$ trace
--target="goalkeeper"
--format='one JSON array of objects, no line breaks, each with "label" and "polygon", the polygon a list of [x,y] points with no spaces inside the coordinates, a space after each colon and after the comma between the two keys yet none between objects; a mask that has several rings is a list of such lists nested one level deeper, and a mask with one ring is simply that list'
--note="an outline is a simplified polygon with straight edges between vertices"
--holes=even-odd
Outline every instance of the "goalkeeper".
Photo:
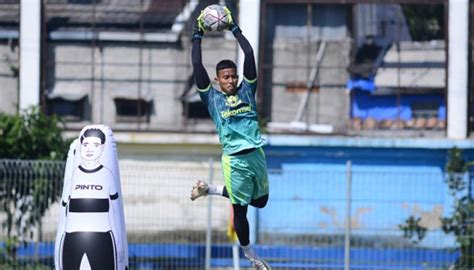
[{"label": "goalkeeper", "polygon": [[196,22],[192,38],[192,63],[194,71],[194,76],[201,100],[206,104],[210,115],[216,127],[222,149],[222,167],[225,186],[213,186],[199,180],[191,192],[191,201],[206,195],[218,195],[228,198],[232,204],[234,215],[233,224],[245,256],[258,269],[264,270],[271,269],[266,262],[258,257],[250,245],[249,234],[249,225],[247,217],[247,209],[249,205],[262,209],[267,203],[269,195],[269,189],[265,155],[262,149],[263,142],[259,128],[255,97],[257,86],[257,74],[253,51],[251,46],[232,16],[229,10],[225,8],[230,22],[227,29],[233,33],[245,55],[243,75],[243,82],[237,86],[238,80],[236,64],[230,60],[223,60],[217,63],[215,81],[219,86],[220,90],[213,87],[209,77],[202,63],[201,42],[204,32],[202,25],[202,11]]}]

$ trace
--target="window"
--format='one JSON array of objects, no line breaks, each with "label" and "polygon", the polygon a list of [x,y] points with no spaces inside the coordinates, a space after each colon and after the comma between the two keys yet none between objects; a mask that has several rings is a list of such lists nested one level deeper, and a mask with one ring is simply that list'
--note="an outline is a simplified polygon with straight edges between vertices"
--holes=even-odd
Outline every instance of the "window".
[{"label": "window", "polygon": [[143,122],[149,122],[152,109],[152,104],[153,104],[151,100],[147,101],[143,99],[116,98],[115,97],[114,101],[116,109],[116,122],[134,122],[138,121]]},{"label": "window", "polygon": [[186,117],[190,119],[210,119],[210,117],[209,113],[205,104],[201,102],[191,102],[189,103],[184,103],[185,105],[185,109]]},{"label": "window", "polygon": [[48,99],[47,104],[47,115],[57,115],[63,117],[66,121],[70,121],[72,122],[77,121],[81,121],[86,120],[86,116],[87,107],[89,106],[87,96],[85,96],[78,100],[72,100],[74,101],[64,99],[59,97],[58,98]]},{"label": "window", "polygon": [[201,100],[197,91],[191,91],[187,90],[181,97],[181,99],[183,106],[184,115],[189,119],[210,119],[210,116],[206,106]]}]

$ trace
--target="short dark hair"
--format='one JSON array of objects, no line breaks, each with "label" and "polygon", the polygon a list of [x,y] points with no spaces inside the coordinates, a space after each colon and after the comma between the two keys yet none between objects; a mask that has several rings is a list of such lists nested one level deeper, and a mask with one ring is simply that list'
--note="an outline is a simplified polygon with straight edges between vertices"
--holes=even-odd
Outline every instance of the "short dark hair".
[{"label": "short dark hair", "polygon": [[94,128],[88,129],[83,133],[83,134],[80,139],[81,145],[85,137],[96,137],[100,139],[101,140],[101,144],[104,144],[106,139],[106,137],[104,133],[99,129]]},{"label": "short dark hair", "polygon": [[236,65],[232,60],[224,59],[217,63],[216,68],[216,74],[217,74],[219,70],[230,68],[232,68],[237,69]]}]

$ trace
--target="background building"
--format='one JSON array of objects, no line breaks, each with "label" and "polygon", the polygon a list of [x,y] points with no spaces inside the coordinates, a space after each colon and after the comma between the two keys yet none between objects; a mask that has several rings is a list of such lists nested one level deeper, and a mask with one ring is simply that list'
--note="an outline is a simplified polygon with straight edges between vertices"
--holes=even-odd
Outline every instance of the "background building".
[{"label": "background building", "polygon": [[[345,263],[346,239],[351,239],[352,263],[362,269],[391,266],[395,269],[447,268],[458,258],[456,238],[443,234],[439,218],[452,213],[453,199],[444,180],[447,151],[454,147],[463,149],[468,160],[474,156],[471,134],[473,123],[472,97],[474,92],[469,75],[472,68],[472,18],[474,4],[466,0],[333,1],[321,0],[229,0],[225,1],[165,0],[9,0],[0,2],[0,112],[14,114],[31,105],[39,105],[46,113],[63,115],[67,121],[67,137],[75,137],[83,126],[92,123],[109,124],[117,138],[125,198],[124,202],[135,266],[140,270],[161,266],[203,269],[206,232],[213,232],[213,267],[230,267],[231,248],[225,235],[228,218],[228,205],[222,200],[189,203],[188,192],[196,178],[207,178],[217,182],[222,181],[219,171],[220,150],[213,126],[195,91],[190,56],[190,35],[197,12],[210,3],[225,3],[237,14],[243,31],[254,46],[259,68],[258,104],[265,138],[272,193],[268,208],[250,213],[256,234],[251,237],[266,259],[284,269],[319,269],[323,266],[341,268]],[[215,63],[222,58],[231,58],[241,65],[242,56],[233,37],[225,33],[209,33],[203,39],[203,60],[211,77]],[[415,244],[404,238],[398,226],[410,215],[419,216],[422,223],[429,228],[428,237]],[[56,209],[53,205],[35,243],[46,244],[45,254],[52,248],[47,243],[54,237]],[[209,206],[213,215],[205,218]]]},{"label": "background building", "polygon": [[[469,114],[466,76],[452,81],[464,86],[449,86],[447,73],[466,74],[467,45],[452,39],[452,55],[448,50],[449,34],[467,37],[468,21],[449,17],[449,1],[402,1],[398,4],[372,4],[362,1],[331,2],[321,1],[261,1],[260,5],[229,1],[220,1],[245,13],[256,12],[259,28],[251,27],[247,32],[254,34],[259,57],[260,90],[259,103],[262,119],[270,133],[293,132],[345,135],[380,136],[390,132],[393,136],[414,137],[425,136],[465,138],[468,134],[466,122]],[[212,132],[213,128],[204,109],[195,95],[189,58],[190,50],[189,36],[195,12],[213,1],[110,1],[42,1],[24,1],[24,15],[31,9],[36,16],[20,16],[21,1],[7,1],[2,4],[1,16],[3,52],[2,65],[5,97],[2,101],[4,112],[12,113],[31,104],[38,104],[47,112],[65,116],[70,130],[77,130],[86,123],[99,122],[110,125],[116,130],[166,132]],[[204,59],[211,75],[214,62],[225,56],[238,60],[238,50],[231,37],[221,34],[211,34],[204,42]],[[36,44],[29,42],[24,53],[33,52],[35,63],[26,62],[24,69],[39,65],[34,71],[21,73],[19,54],[20,18],[24,18],[25,38],[36,40]],[[376,54],[364,54],[366,38],[372,41]],[[449,87],[454,89],[465,88],[461,93],[449,97]],[[462,127],[456,135],[449,135],[455,124]],[[465,65],[452,65],[452,72],[447,66],[454,61],[462,61]],[[370,84],[361,88],[364,76]],[[414,21],[419,16],[429,22]],[[454,98],[461,95],[465,102]]]}]

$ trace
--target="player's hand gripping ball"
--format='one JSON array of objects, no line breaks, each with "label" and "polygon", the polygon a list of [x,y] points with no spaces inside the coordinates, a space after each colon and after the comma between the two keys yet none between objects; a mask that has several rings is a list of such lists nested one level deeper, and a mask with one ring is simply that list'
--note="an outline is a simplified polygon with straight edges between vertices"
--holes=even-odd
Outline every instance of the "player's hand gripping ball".
[{"label": "player's hand gripping ball", "polygon": [[232,20],[226,11],[224,7],[216,4],[214,4],[206,7],[201,13],[198,19],[199,23],[203,30],[208,32],[213,31],[222,31],[227,29],[231,20]]}]

